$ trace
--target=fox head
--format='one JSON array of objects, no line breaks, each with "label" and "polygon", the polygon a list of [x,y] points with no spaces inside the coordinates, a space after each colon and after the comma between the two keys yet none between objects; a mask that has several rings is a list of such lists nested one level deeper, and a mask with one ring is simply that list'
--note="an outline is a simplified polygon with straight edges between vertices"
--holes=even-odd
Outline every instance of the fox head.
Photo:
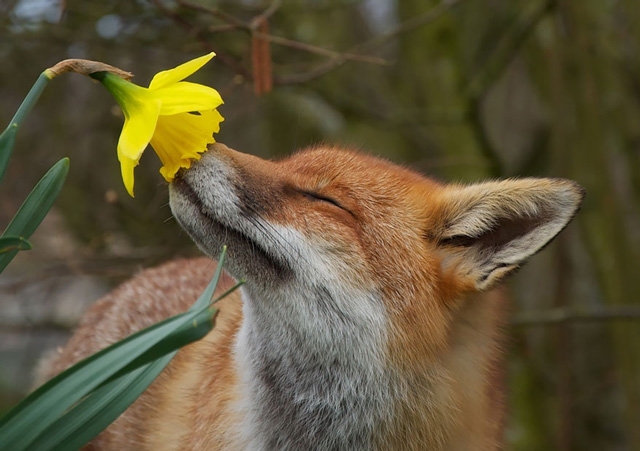
[{"label": "fox head", "polygon": [[324,275],[327,283],[366,285],[398,299],[412,292],[430,292],[448,299],[466,291],[483,290],[491,287],[541,249],[563,229],[576,213],[585,192],[575,182],[559,179],[513,179],[468,185],[442,184],[405,168],[358,152],[329,147],[310,148],[276,163],[234,151],[221,144],[216,145],[171,185],[171,207],[177,220],[206,254],[215,257],[226,243],[229,247],[229,269],[237,278],[246,278],[249,284],[272,287],[302,275]]},{"label": "fox head", "polygon": [[[171,207],[177,220],[204,252],[215,259],[224,244],[229,246],[227,269],[237,278],[247,279],[245,289],[253,298],[273,300],[254,304],[266,306],[262,314],[289,317],[308,329],[310,318],[322,326],[321,316],[327,312],[327,323],[344,317],[364,329],[383,329],[387,346],[396,339],[398,349],[415,350],[414,356],[431,355],[450,341],[449,329],[457,308],[473,293],[489,289],[541,249],[567,225],[578,209],[585,192],[575,182],[560,179],[530,178],[485,182],[471,185],[443,184],[398,165],[355,151],[326,146],[307,149],[279,162],[266,161],[216,144],[170,186]],[[325,305],[321,313],[316,305]]]}]

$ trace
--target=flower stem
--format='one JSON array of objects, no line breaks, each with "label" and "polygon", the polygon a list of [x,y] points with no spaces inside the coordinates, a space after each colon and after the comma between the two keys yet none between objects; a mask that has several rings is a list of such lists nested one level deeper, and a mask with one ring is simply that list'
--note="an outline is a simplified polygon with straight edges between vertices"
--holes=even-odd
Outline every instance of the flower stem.
[{"label": "flower stem", "polygon": [[55,74],[44,71],[38,78],[25,98],[7,127],[0,136],[0,180],[2,180],[11,155],[17,131],[19,126],[24,120],[33,107],[42,92],[49,81]]}]

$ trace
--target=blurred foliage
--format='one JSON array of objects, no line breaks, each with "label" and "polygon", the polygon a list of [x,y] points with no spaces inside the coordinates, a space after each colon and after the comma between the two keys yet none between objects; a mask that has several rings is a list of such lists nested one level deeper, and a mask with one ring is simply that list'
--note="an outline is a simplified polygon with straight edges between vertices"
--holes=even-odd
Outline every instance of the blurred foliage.
[{"label": "blurred foliage", "polygon": [[[218,88],[227,103],[219,110],[226,117],[218,140],[238,150],[268,157],[285,156],[297,148],[323,141],[351,145],[405,163],[442,179],[468,181],[491,177],[534,175],[566,177],[579,181],[589,193],[581,213],[564,234],[514,277],[511,293],[515,312],[543,312],[551,308],[566,312],[639,306],[640,279],[636,274],[640,234],[640,4],[637,0],[448,0],[290,0],[279,3],[258,0],[118,1],[5,0],[0,6],[0,59],[0,123],[6,123],[39,73],[63,58],[84,57],[104,61],[135,73],[137,83],[144,84],[157,72],[214,49],[219,56],[193,79]],[[83,245],[81,257],[118,258],[148,265],[194,249],[170,217],[165,186],[157,171],[159,163],[144,162],[137,170],[135,199],[128,199],[120,181],[115,146],[121,123],[110,97],[80,77],[67,76],[44,94],[11,165],[0,195],[0,223],[5,223],[16,205],[44,170],[62,155],[69,155],[74,163],[58,204],[68,227]],[[586,317],[579,320],[512,328],[509,357],[511,402],[510,422],[505,432],[512,450],[599,450],[640,449],[640,325],[637,318]],[[272,39],[268,66],[254,66],[262,14],[268,22],[268,33],[287,42]],[[254,93],[253,80],[272,76],[273,90],[259,96]]]}]

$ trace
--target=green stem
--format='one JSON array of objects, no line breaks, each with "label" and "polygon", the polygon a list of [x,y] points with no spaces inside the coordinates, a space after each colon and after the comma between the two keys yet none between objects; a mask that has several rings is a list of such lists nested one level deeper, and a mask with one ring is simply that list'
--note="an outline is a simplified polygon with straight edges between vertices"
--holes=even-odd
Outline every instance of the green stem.
[{"label": "green stem", "polygon": [[10,123],[8,127],[20,125],[24,120],[26,116],[31,110],[49,81],[53,78],[53,74],[48,71],[43,71],[40,75],[23,101]]},{"label": "green stem", "polygon": [[44,70],[40,75],[23,101],[18,110],[3,133],[0,136],[0,181],[3,178],[12,152],[16,134],[19,126],[24,120],[33,107],[47,84],[55,75],[52,71]]}]

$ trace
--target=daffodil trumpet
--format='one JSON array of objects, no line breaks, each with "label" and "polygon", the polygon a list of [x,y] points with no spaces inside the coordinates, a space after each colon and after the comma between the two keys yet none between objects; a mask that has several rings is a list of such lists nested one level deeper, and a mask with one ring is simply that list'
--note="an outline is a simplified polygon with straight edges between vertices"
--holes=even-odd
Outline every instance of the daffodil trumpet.
[{"label": "daffodil trumpet", "polygon": [[199,84],[182,81],[199,69],[213,57],[215,53],[210,53],[169,70],[160,72],[154,76],[147,88],[136,85],[109,71],[101,71],[88,74],[93,78],[101,82],[113,96],[123,111],[125,121],[117,146],[117,152],[124,184],[129,194],[133,197],[134,177],[134,169],[138,164],[144,149],[150,144],[163,164],[160,172],[167,182],[171,182],[180,168],[187,168],[206,151],[208,145],[215,142],[213,134],[219,132],[220,124],[224,119],[216,109],[223,103],[221,96],[215,89]]}]

